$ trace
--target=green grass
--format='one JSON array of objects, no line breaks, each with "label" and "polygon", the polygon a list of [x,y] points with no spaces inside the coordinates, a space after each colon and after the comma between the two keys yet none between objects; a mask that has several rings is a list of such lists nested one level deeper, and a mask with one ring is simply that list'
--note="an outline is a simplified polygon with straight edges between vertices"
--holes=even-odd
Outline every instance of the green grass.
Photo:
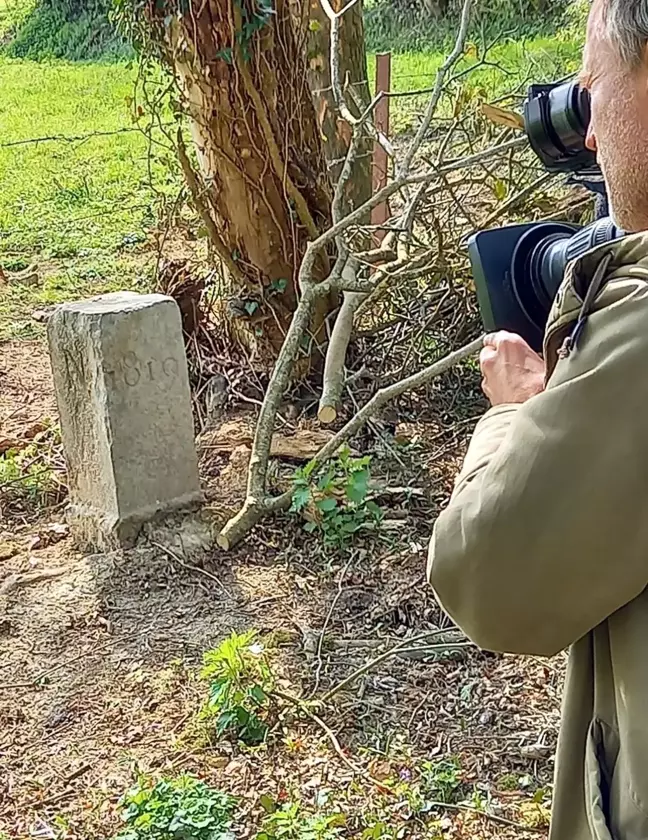
[{"label": "green grass", "polygon": [[17,31],[31,13],[37,0],[0,0],[0,44],[6,40]]},{"label": "green grass", "polygon": [[[530,82],[542,82],[555,80],[578,69],[581,60],[582,38],[567,30],[552,37],[538,37],[499,44],[487,53],[488,66],[477,67],[462,78],[463,89],[468,96],[475,95],[487,100],[494,100],[512,92],[523,93]],[[399,93],[430,88],[434,85],[436,73],[445,58],[445,53],[440,52],[392,53],[391,90]],[[427,101],[426,94],[411,98],[393,98],[390,110],[392,131],[398,132],[409,129],[416,121]],[[373,91],[375,75],[375,56],[370,54],[368,62],[371,87]],[[456,69],[461,72],[477,62],[477,58],[470,58],[458,65]],[[450,105],[446,102],[441,106],[440,115],[448,113]],[[468,45],[475,55],[476,46]]]},{"label": "green grass", "polygon": [[148,139],[139,131],[92,137],[80,142],[47,141],[22,145],[9,145],[24,139],[61,135],[74,136],[132,128],[131,107],[135,70],[124,64],[101,65],[33,62],[0,58],[0,264],[14,272],[34,262],[46,279],[35,288],[10,284],[4,288],[0,305],[0,338],[10,334],[31,335],[36,328],[27,316],[28,308],[137,284],[151,267],[144,253],[150,228],[156,222],[156,192],[173,193],[178,186],[168,182],[167,170],[158,159],[149,167]]}]

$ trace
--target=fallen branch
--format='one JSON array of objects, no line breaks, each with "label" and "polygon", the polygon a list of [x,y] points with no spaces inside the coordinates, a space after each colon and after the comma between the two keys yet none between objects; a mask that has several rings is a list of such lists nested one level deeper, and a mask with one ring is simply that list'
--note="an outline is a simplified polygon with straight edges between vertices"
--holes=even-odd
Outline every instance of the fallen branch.
[{"label": "fallen branch", "polygon": [[275,688],[271,693],[289,703],[298,709],[308,717],[325,733],[332,745],[335,752],[343,762],[354,774],[362,777],[371,783],[377,786],[381,786],[380,782],[372,777],[370,773],[352,760],[345,754],[336,735],[330,727],[312,710],[311,706],[318,705],[318,701],[314,701],[310,703]]},{"label": "fallen branch", "polygon": [[[267,427],[265,434],[259,418],[254,446],[259,448],[255,471],[250,470],[248,481],[248,495],[242,508],[237,515],[227,522],[217,538],[218,545],[227,551],[238,543],[265,515],[289,509],[292,499],[292,489],[279,496],[268,498],[263,494],[272,428],[274,418],[268,400],[272,388],[277,405],[283,391],[276,391],[277,385],[272,379],[264,403],[267,415],[262,416]],[[364,426],[385,404],[410,390],[421,387],[447,371],[455,365],[478,352],[484,344],[482,336],[419,372],[379,390],[352,419],[321,448],[314,459],[321,462],[334,455],[341,445]],[[265,465],[261,462],[265,456]],[[298,308],[303,305],[303,298]],[[278,361],[275,371],[280,366]]]},{"label": "fallen branch", "polygon": [[321,461],[325,460],[334,454],[341,445],[353,435],[387,403],[407,392],[421,387],[446,372],[456,364],[478,352],[483,347],[483,336],[482,336],[419,372],[379,390],[341,430],[334,435],[316,456],[316,460]]},{"label": "fallen branch", "polygon": [[367,295],[362,292],[345,292],[343,302],[333,328],[326,357],[323,380],[323,385],[318,412],[318,418],[322,424],[332,424],[337,417],[337,407],[343,391],[345,382],[345,364],[348,345],[352,334],[355,314],[360,304]]},{"label": "fallen branch", "polygon": [[[448,633],[447,629],[443,630],[431,631],[415,636],[408,638],[354,671],[343,680],[327,692],[322,698],[322,704],[326,704],[339,693],[345,690],[358,679],[376,668],[384,662],[396,655],[405,650],[411,649],[413,645],[419,644]],[[436,649],[440,652],[449,645],[445,644],[440,644],[435,646],[429,646],[429,650]]]}]

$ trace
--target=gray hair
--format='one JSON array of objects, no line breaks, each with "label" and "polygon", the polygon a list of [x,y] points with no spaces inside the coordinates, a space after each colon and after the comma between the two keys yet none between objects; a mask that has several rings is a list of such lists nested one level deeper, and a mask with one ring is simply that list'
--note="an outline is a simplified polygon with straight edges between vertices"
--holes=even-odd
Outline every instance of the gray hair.
[{"label": "gray hair", "polygon": [[608,30],[610,36],[617,46],[623,59],[632,65],[637,65],[642,61],[648,41],[648,0],[607,0],[605,13]]}]

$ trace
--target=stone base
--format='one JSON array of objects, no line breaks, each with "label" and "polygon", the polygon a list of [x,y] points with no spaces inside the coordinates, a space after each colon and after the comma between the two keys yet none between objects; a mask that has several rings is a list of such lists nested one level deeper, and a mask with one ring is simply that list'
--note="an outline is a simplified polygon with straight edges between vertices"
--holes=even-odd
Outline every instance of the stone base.
[{"label": "stone base", "polygon": [[100,511],[90,506],[72,503],[68,508],[67,519],[75,545],[82,551],[93,553],[99,553],[131,548],[135,545],[144,526],[149,523],[160,522],[170,515],[181,513],[188,513],[199,509],[204,502],[204,498],[201,492],[196,492],[175,500],[163,508],[151,508],[139,510],[122,519],[107,517]]}]

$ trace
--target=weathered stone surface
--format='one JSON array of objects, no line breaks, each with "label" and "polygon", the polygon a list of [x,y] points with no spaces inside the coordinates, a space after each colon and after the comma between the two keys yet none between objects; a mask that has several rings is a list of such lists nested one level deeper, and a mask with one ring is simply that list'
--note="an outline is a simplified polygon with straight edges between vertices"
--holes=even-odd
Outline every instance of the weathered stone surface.
[{"label": "weathered stone surface", "polygon": [[48,324],[48,337],[70,487],[70,523],[79,543],[101,550],[133,543],[143,523],[163,513],[197,504],[201,501],[187,368],[178,307],[171,297],[122,292],[57,307]]}]

